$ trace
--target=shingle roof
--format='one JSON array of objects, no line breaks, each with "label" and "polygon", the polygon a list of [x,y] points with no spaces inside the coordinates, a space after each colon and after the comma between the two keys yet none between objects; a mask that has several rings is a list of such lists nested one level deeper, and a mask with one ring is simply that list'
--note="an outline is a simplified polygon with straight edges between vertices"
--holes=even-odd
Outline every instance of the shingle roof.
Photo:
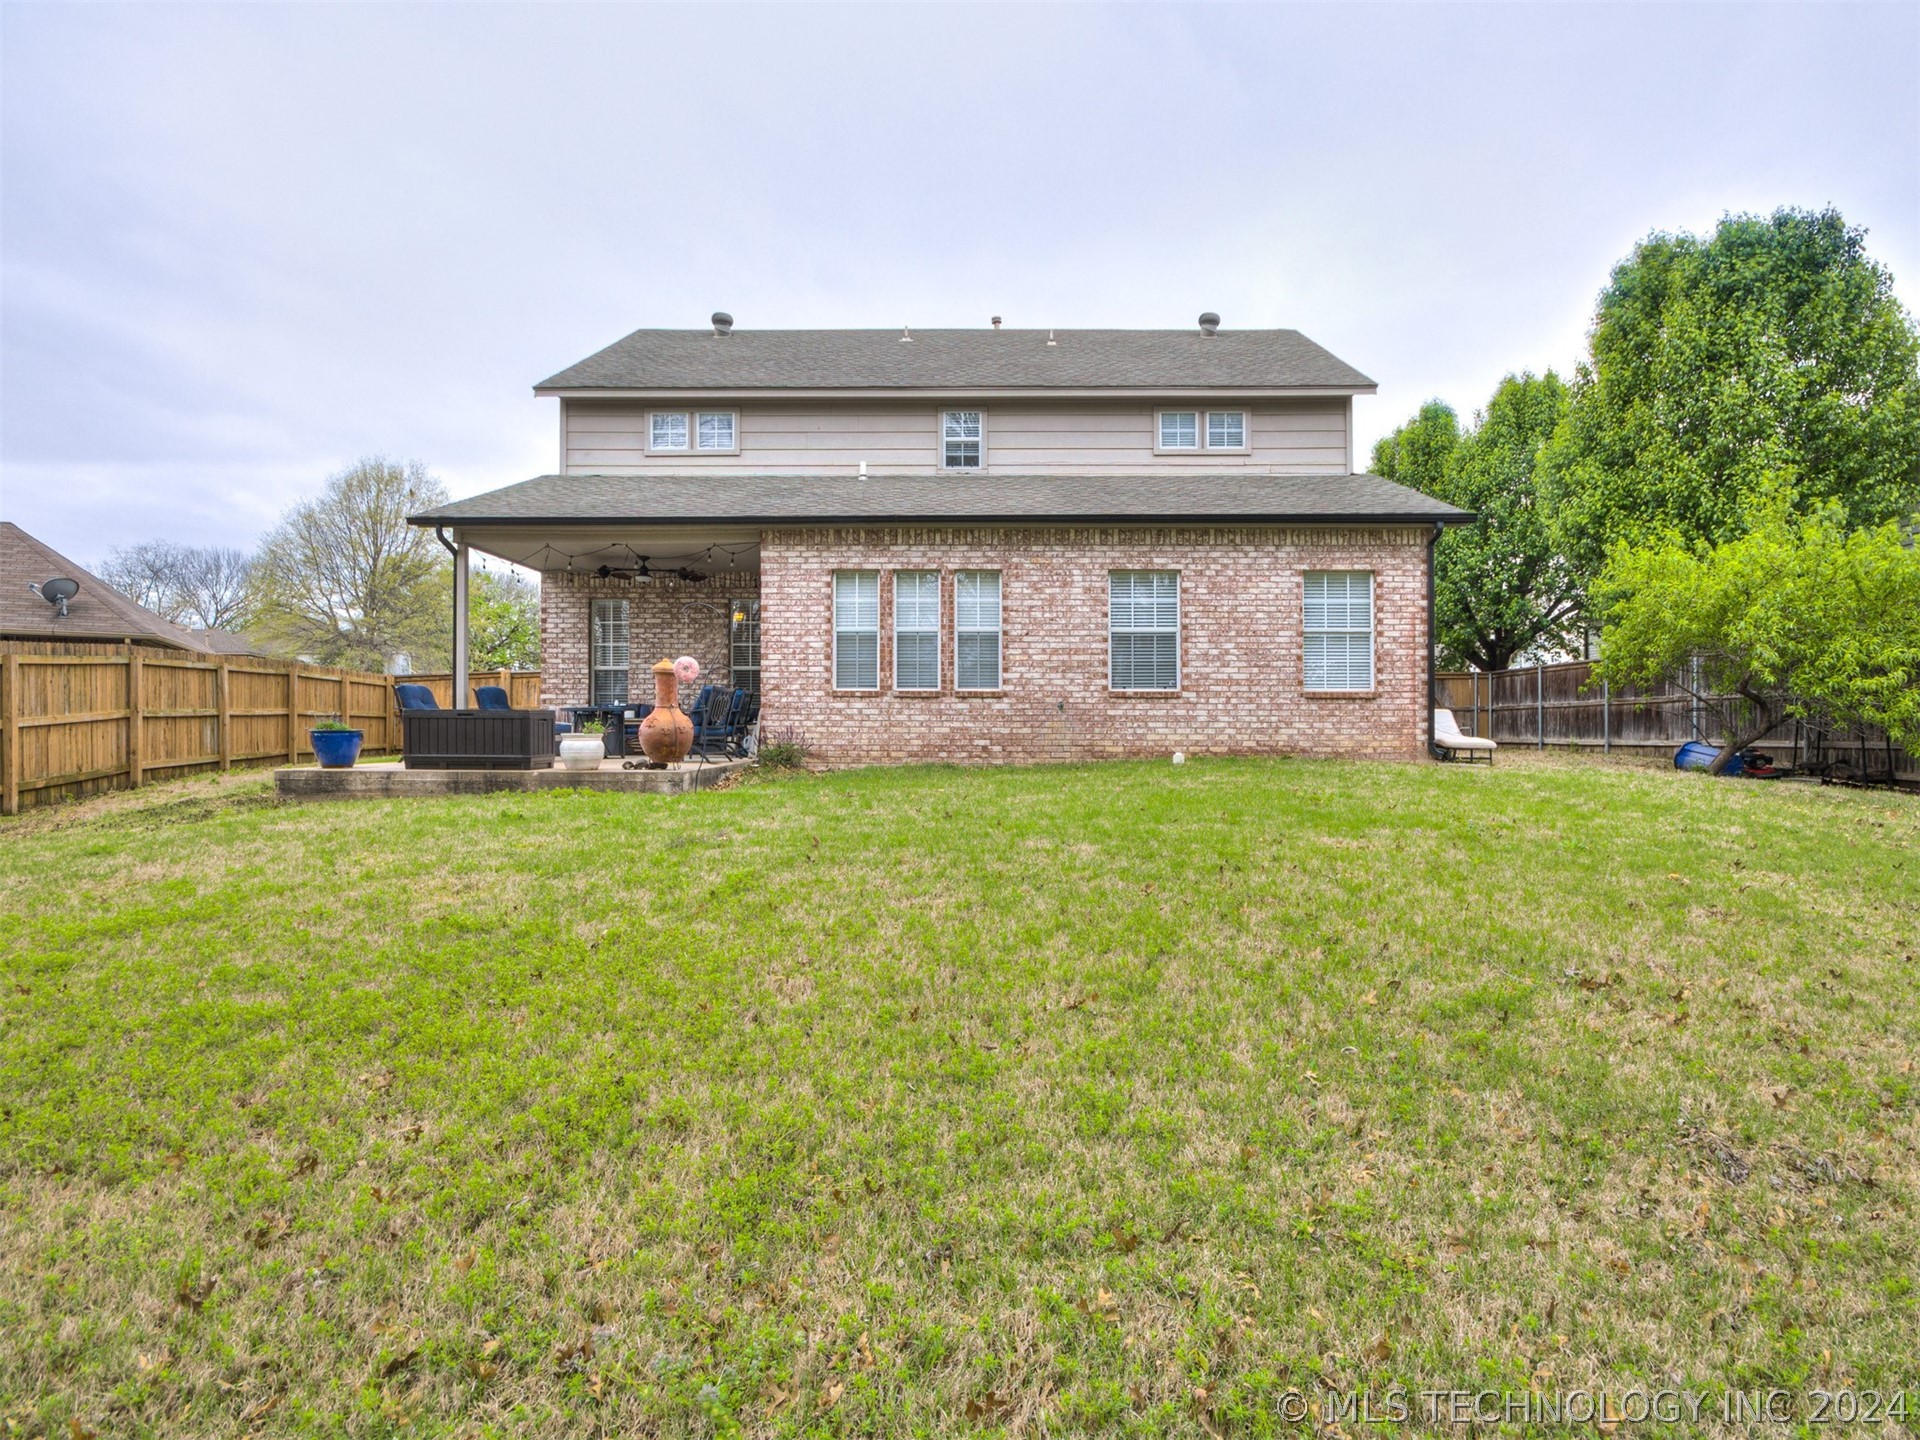
[{"label": "shingle roof", "polygon": [[642,329],[538,384],[539,391],[592,389],[689,390],[891,389],[929,391],[984,389],[1084,389],[1184,390],[1372,389],[1374,382],[1295,330],[1222,330],[1210,337],[1196,330],[915,330],[910,344],[895,330],[736,330],[724,337],[705,331]]},{"label": "shingle roof", "polygon": [[1471,514],[1372,474],[1290,476],[1196,473],[1086,476],[787,476],[719,474],[646,476],[545,475],[411,517],[415,524],[530,525],[573,523],[684,524],[765,524],[977,522],[1133,523],[1167,521],[1186,523],[1465,523]]},{"label": "shingle roof", "polygon": [[[110,641],[130,640],[213,654],[251,654],[245,639],[225,632],[187,629],[145,608],[10,522],[0,522],[0,636],[41,640]],[[54,607],[33,593],[27,586],[58,576],[75,580],[81,588],[68,603],[68,616],[59,618]]]}]

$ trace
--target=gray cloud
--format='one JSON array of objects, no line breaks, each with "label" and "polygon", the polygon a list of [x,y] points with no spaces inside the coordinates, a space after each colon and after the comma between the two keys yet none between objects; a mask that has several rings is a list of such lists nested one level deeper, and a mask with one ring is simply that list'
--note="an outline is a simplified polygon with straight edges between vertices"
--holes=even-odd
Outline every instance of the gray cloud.
[{"label": "gray cloud", "polygon": [[461,495],[551,468],[555,417],[529,384],[638,325],[696,325],[721,306],[746,326],[877,324],[1187,325],[1205,307],[1240,325],[1297,325],[1382,382],[1359,416],[1366,442],[1435,394],[1470,410],[1507,368],[1571,365],[1607,267],[1650,228],[1707,228],[1723,211],[1837,203],[1912,293],[1920,263],[1920,9],[1900,6],[772,7],[41,6],[0,6],[0,501],[9,517],[84,560],[143,537],[246,544],[288,503],[364,452],[422,458]]}]

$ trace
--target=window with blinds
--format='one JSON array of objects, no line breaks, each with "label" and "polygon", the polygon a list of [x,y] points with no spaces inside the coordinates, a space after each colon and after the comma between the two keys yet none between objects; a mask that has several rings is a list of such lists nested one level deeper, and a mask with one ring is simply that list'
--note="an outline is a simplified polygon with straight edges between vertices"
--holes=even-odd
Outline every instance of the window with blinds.
[{"label": "window with blinds", "polygon": [[733,412],[710,412],[697,414],[697,449],[705,451],[733,451],[736,447],[736,421]]},{"label": "window with blinds", "polygon": [[944,412],[942,418],[942,464],[944,468],[980,468],[983,463],[983,412],[976,410]]},{"label": "window with blinds", "polygon": [[631,651],[628,601],[616,599],[597,599],[592,602],[590,637],[590,704],[597,706],[625,705],[629,698],[629,673]]},{"label": "window with blinds", "polygon": [[1187,450],[1199,448],[1198,412],[1178,411],[1166,411],[1159,414],[1159,448],[1166,450]]},{"label": "window with blinds", "polygon": [[868,571],[837,571],[834,576],[834,687],[843,690],[878,689],[878,666],[879,619],[878,572]]},{"label": "window with blinds", "polygon": [[1307,690],[1340,691],[1369,691],[1374,685],[1373,574],[1371,572],[1307,572],[1304,577],[1304,685]]},{"label": "window with blinds", "polygon": [[938,690],[940,685],[939,645],[940,635],[940,577],[938,571],[899,571],[894,573],[894,685],[897,690]]},{"label": "window with blinds", "polygon": [[758,695],[760,691],[760,623],[759,600],[745,599],[733,602],[730,625],[730,680],[733,687],[747,689],[751,694]]},{"label": "window with blinds", "polygon": [[1110,688],[1125,691],[1175,691],[1179,689],[1179,572],[1161,571],[1118,571],[1110,573]]},{"label": "window with blinds", "polygon": [[956,688],[962,690],[999,690],[1002,684],[1001,624],[1001,573],[997,571],[960,571],[955,573],[955,632]]},{"label": "window with blinds", "polygon": [[1209,449],[1243,449],[1246,445],[1245,411],[1214,411],[1207,414],[1207,445]]},{"label": "window with blinds", "polygon": [[650,415],[650,449],[658,451],[685,451],[688,447],[688,416],[684,413],[661,412]]}]

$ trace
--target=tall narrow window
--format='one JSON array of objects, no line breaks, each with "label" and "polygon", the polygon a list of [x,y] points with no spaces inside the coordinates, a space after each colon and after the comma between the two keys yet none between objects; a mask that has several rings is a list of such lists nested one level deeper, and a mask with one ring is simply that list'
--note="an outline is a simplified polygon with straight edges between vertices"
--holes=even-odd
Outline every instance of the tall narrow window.
[{"label": "tall narrow window", "polygon": [[1159,448],[1163,450],[1194,450],[1199,448],[1198,412],[1166,411],[1159,414]]},{"label": "tall narrow window", "polygon": [[897,690],[939,690],[940,580],[938,571],[901,571],[894,574],[894,685]]},{"label": "tall narrow window", "polygon": [[697,417],[697,449],[704,451],[731,451],[735,449],[735,415],[731,412],[700,413]]},{"label": "tall narrow window", "polygon": [[837,571],[834,576],[834,687],[843,690],[878,689],[879,627],[878,573],[870,571]]},{"label": "tall narrow window", "polygon": [[1001,687],[1002,673],[1001,636],[1001,573],[997,571],[958,571],[955,576],[956,688],[963,690],[996,690]]},{"label": "tall narrow window", "polygon": [[629,697],[629,672],[631,653],[628,601],[618,599],[597,599],[592,602],[590,648],[591,654],[590,703],[597,706],[625,705]]},{"label": "tall narrow window", "polygon": [[1179,572],[1165,571],[1118,571],[1110,573],[1110,687],[1122,691],[1174,691],[1179,689]]},{"label": "tall narrow window", "polygon": [[731,684],[736,688],[743,688],[755,695],[760,694],[760,615],[758,598],[734,601],[730,614],[730,668]]},{"label": "tall narrow window", "polygon": [[650,415],[650,449],[657,451],[685,451],[688,447],[688,416],[684,413],[665,412]]},{"label": "tall narrow window", "polygon": [[1246,445],[1245,411],[1214,411],[1207,414],[1207,446],[1211,449],[1243,449]]},{"label": "tall narrow window", "polygon": [[980,410],[944,412],[942,418],[942,434],[943,442],[942,465],[946,468],[979,468],[982,464],[983,416]]},{"label": "tall narrow window", "polygon": [[1353,570],[1349,572],[1307,572],[1304,576],[1304,687],[1308,690],[1339,691],[1370,691],[1374,684],[1372,573]]}]

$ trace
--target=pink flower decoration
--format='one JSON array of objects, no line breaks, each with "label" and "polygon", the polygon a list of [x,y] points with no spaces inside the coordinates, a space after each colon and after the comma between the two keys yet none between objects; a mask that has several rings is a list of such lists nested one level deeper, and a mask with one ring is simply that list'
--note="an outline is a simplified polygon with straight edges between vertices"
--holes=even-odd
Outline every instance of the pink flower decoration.
[{"label": "pink flower decoration", "polygon": [[674,662],[674,671],[679,684],[686,685],[693,683],[701,673],[698,661],[692,657],[683,655]]}]

